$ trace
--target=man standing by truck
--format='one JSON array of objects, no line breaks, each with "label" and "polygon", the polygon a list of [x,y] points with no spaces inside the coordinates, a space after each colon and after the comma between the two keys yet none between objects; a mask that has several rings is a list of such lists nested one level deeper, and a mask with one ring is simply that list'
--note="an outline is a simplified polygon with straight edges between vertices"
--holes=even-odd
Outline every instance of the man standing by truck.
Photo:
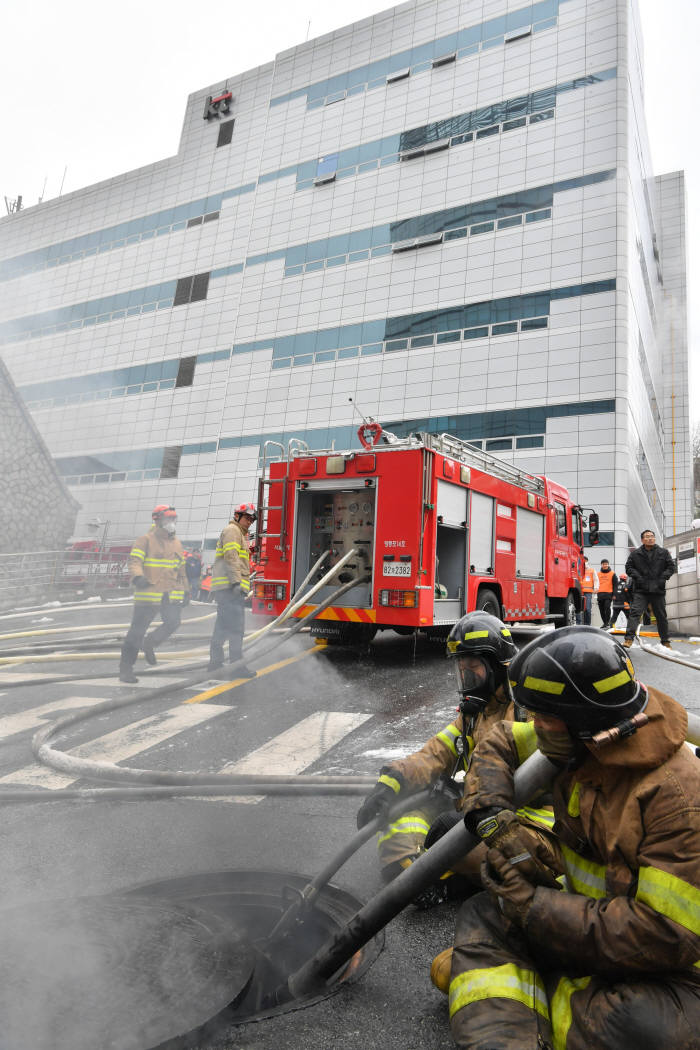
[{"label": "man standing by truck", "polygon": [[646,529],[641,534],[642,544],[630,553],[626,563],[626,572],[633,582],[634,590],[625,633],[624,647],[631,648],[639,622],[650,604],[655,615],[661,645],[667,648],[672,648],[670,643],[665,601],[665,592],[666,582],[675,572],[675,565],[668,550],[656,544],[654,531]]},{"label": "man standing by truck", "polygon": [[611,608],[613,597],[618,581],[618,577],[611,568],[608,559],[602,559],[600,570],[598,574],[598,606],[602,622],[602,626],[604,629],[610,626]]},{"label": "man standing by truck", "polygon": [[[141,646],[148,664],[156,664],[154,649],[172,634],[180,625],[184,591],[187,584],[184,549],[175,535],[178,512],[171,506],[160,504],[152,512],[153,524],[150,531],[136,540],[131,550],[128,563],[131,581],[134,588],[134,606],[131,625],[122,646],[119,673],[120,681],[131,684],[138,682],[133,667]],[[145,638],[147,629],[158,612],[161,614],[162,624]]]}]

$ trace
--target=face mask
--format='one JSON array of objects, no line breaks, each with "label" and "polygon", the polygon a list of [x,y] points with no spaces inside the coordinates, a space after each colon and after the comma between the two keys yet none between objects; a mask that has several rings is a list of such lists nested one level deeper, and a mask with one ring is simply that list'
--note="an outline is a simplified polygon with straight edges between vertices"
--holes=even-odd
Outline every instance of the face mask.
[{"label": "face mask", "polygon": [[488,675],[486,666],[482,660],[470,660],[471,666],[467,665],[466,661],[458,660],[458,676],[460,683],[460,691],[467,694],[477,692],[483,687],[487,680]]},{"label": "face mask", "polygon": [[176,530],[176,521],[170,519],[164,520],[163,526],[164,530],[170,535],[174,534]]},{"label": "face mask", "polygon": [[562,765],[566,764],[573,755],[575,750],[575,741],[566,730],[550,730],[536,727],[535,731],[539,749],[545,756],[554,762]]}]

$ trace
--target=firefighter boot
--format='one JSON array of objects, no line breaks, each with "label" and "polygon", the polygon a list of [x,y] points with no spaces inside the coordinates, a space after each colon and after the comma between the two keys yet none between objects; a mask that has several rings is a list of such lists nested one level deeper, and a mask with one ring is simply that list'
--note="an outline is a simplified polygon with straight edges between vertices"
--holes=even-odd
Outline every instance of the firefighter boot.
[{"label": "firefighter boot", "polygon": [[154,649],[148,638],[145,638],[142,647],[143,653],[147,663],[152,666],[157,665],[157,659],[155,655]]},{"label": "firefighter boot", "polygon": [[431,981],[436,988],[447,995],[449,992],[453,948],[448,948],[437,955],[433,960],[430,971],[430,977]]},{"label": "firefighter boot", "polygon": [[233,643],[229,643],[229,662],[234,666],[234,672],[237,678],[246,679],[251,679],[257,676],[257,672],[247,666],[244,662],[241,645],[236,649]]},{"label": "firefighter boot", "polygon": [[134,675],[132,667],[124,663],[120,663],[119,674],[119,680],[124,683],[131,684],[137,683],[140,680]]}]

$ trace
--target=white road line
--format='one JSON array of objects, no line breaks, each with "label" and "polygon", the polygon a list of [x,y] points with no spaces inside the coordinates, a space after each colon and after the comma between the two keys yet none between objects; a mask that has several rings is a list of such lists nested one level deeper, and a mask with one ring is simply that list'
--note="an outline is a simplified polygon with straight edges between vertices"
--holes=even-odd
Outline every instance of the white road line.
[{"label": "white road line", "polygon": [[[302,772],[345,737],[371,718],[371,714],[332,712],[318,712],[303,720],[238,761],[224,766],[221,772],[248,774],[267,774],[294,775]],[[215,800],[248,804],[257,804],[264,796],[221,796]]]},{"label": "white road line", "polygon": [[[181,705],[109,733],[93,741],[69,750],[68,754],[83,758],[119,763],[167,740],[178,733],[188,730],[224,713],[230,712],[230,708],[217,705]],[[51,789],[69,786],[77,779],[63,774],[42,765],[35,763],[0,778],[0,784],[24,784]]]},{"label": "white road line", "polygon": [[139,682],[128,685],[124,683],[120,683],[116,675],[100,677],[81,680],[80,684],[86,686],[96,685],[101,687],[110,686],[122,689],[154,689],[168,685],[176,686],[184,682],[183,676],[163,676],[159,675],[153,678],[143,677],[139,679]]},{"label": "white road line", "polygon": [[107,698],[99,697],[71,696],[66,698],[0,718],[0,741],[29,729],[35,729],[43,725],[48,716],[60,714],[60,712],[90,707],[104,702]]}]

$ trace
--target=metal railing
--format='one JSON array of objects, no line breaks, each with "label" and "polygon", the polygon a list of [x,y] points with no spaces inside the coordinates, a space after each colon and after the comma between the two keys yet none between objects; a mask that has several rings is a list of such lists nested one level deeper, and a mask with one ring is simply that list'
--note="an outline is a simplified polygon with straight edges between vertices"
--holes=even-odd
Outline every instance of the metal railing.
[{"label": "metal railing", "polygon": [[116,556],[108,550],[100,553],[69,550],[0,554],[0,610],[10,610],[78,596],[116,594],[123,587],[128,587],[127,556]]}]

